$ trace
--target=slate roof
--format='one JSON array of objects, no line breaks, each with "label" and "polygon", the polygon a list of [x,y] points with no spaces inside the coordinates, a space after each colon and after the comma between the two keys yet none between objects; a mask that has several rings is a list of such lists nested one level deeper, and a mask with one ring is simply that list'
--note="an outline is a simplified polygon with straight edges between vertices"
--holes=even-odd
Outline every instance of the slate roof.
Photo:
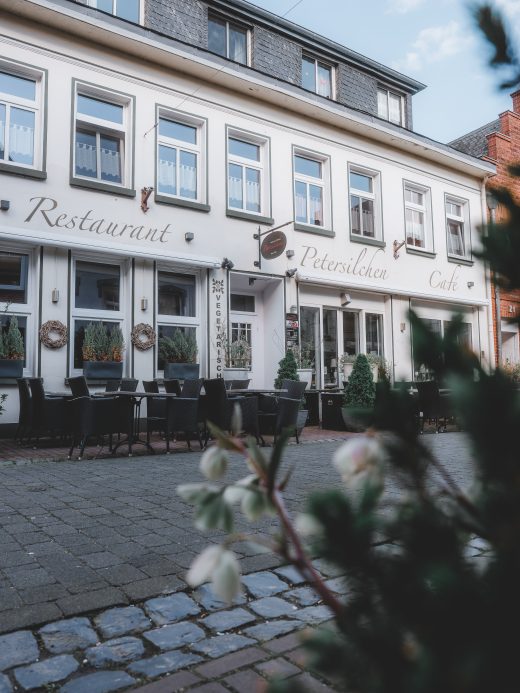
[{"label": "slate roof", "polygon": [[500,120],[497,119],[454,140],[449,143],[450,146],[462,152],[478,158],[481,158],[488,153],[487,141],[486,136],[491,133],[500,131]]}]

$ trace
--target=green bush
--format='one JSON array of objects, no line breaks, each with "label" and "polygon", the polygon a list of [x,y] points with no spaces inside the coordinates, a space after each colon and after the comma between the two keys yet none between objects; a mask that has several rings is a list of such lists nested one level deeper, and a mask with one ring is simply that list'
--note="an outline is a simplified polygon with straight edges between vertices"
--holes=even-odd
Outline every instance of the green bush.
[{"label": "green bush", "polygon": [[23,338],[18,326],[18,321],[15,315],[10,318],[8,329],[0,328],[0,358],[5,359],[22,360],[24,357],[24,349]]},{"label": "green bush", "polygon": [[158,340],[159,351],[161,358],[168,363],[195,363],[198,350],[195,335],[190,331],[184,331],[180,328],[176,328],[173,333],[171,338],[163,336]]},{"label": "green bush", "polygon": [[364,354],[359,354],[356,359],[345,389],[344,398],[344,405],[348,407],[365,408],[373,408],[375,399],[375,389],[372,372],[370,365],[367,358]]},{"label": "green bush", "polygon": [[123,360],[124,344],[124,338],[120,326],[116,324],[109,328],[100,321],[89,323],[85,329],[82,349],[83,359],[86,361],[111,361],[120,362]]},{"label": "green bush", "polygon": [[297,372],[298,366],[294,354],[292,350],[288,350],[283,358],[279,362],[279,366],[277,376],[274,382],[274,387],[279,390],[282,386],[283,379],[300,380]]}]

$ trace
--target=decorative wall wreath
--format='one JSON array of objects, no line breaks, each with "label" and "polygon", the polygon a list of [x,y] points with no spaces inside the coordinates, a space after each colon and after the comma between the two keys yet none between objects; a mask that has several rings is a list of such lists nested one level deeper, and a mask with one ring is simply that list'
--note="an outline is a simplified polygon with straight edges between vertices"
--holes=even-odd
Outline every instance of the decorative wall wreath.
[{"label": "decorative wall wreath", "polygon": [[68,340],[68,331],[66,326],[62,322],[55,320],[49,320],[41,326],[39,334],[41,343],[45,346],[52,349],[59,349],[66,345]]},{"label": "decorative wall wreath", "polygon": [[131,341],[136,348],[142,351],[148,350],[156,344],[156,333],[152,326],[144,323],[140,323],[135,325],[131,333]]}]

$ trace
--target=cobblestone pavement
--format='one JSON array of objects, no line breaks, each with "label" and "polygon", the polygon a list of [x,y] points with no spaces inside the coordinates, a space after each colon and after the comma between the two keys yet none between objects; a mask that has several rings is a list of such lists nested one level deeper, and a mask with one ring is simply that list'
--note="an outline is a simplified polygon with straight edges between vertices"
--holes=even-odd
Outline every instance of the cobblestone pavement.
[{"label": "cobblestone pavement", "polygon": [[[273,674],[307,677],[310,691],[335,689],[304,672],[297,634],[303,627],[327,620],[327,611],[295,574],[278,567],[276,559],[244,542],[237,547],[243,572],[247,573],[245,598],[231,608],[218,604],[205,588],[192,593],[182,579],[194,555],[210,542],[220,540],[219,532],[203,535],[193,528],[192,509],[175,494],[176,485],[200,479],[197,453],[175,455],[76,462],[36,462],[20,465],[0,464],[0,633],[0,693],[16,687],[27,690],[48,688],[76,693],[129,689],[170,672],[179,672],[142,688],[143,693],[159,693],[193,687],[202,693],[254,689],[255,683]],[[290,510],[300,511],[308,491],[338,483],[329,463],[337,441],[289,446],[284,464],[295,468],[287,497]],[[452,433],[423,437],[463,487],[470,483],[468,446],[464,434]],[[243,461],[233,457],[230,476],[235,479],[247,473]],[[257,524],[255,532],[266,535],[277,524],[272,519]],[[339,592],[342,583],[321,564],[320,568]],[[400,492],[395,482],[389,482],[389,494]]]}]

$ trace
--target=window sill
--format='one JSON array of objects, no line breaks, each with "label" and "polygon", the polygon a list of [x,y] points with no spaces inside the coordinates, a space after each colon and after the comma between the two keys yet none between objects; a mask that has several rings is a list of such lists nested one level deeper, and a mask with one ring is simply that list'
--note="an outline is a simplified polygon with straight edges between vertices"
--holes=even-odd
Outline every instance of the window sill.
[{"label": "window sill", "polygon": [[329,237],[335,237],[335,232],[331,229],[327,229],[323,227],[314,225],[310,225],[299,223],[294,222],[294,230],[302,232]]},{"label": "window sill", "polygon": [[13,165],[2,163],[0,163],[0,173],[4,173],[21,176],[28,178],[44,180],[47,179],[47,175],[46,171],[27,168],[20,166]]},{"label": "window sill", "polygon": [[96,190],[102,192],[129,197],[136,197],[136,190],[98,181],[80,179],[75,177],[71,177],[69,182],[71,186]]},{"label": "window sill", "polygon": [[356,235],[351,233],[350,238],[351,242],[369,245],[382,248],[386,248],[386,243],[382,240],[361,236]]},{"label": "window sill", "polygon": [[226,216],[230,217],[254,222],[271,226],[274,224],[274,220],[272,217],[268,217],[264,216],[232,209],[227,208],[226,211]]},{"label": "window sill", "polygon": [[432,259],[436,258],[436,253],[431,251],[426,250],[422,250],[416,247],[406,245],[406,252],[413,255],[420,256]]},{"label": "window sill", "polygon": [[448,255],[447,258],[448,262],[468,266],[472,266],[474,265],[474,261],[470,259],[451,255]]},{"label": "window sill", "polygon": [[185,199],[166,196],[167,195],[156,194],[154,198],[155,202],[159,204],[164,204],[182,207],[192,209],[197,211],[206,212],[210,212],[211,208],[210,205],[192,200]]}]

